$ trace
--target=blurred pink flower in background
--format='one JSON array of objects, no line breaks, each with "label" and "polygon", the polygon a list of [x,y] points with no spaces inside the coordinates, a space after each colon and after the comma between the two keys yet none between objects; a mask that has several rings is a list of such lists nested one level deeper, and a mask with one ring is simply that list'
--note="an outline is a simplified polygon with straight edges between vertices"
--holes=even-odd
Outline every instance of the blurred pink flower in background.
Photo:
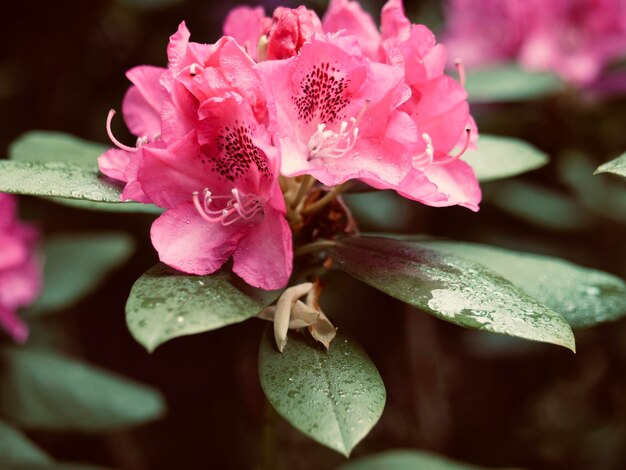
[{"label": "blurred pink flower in background", "polygon": [[31,304],[39,294],[41,287],[41,267],[35,251],[35,246],[38,236],[37,231],[31,226],[20,222],[17,218],[17,209],[16,198],[11,195],[0,193],[0,327],[17,342],[25,342],[28,337],[28,326],[17,316],[17,309]]},{"label": "blurred pink flower in background", "polygon": [[468,66],[486,65],[506,61],[519,61],[524,68],[537,71],[551,71],[565,80],[578,85],[589,84],[599,77],[604,67],[611,62],[626,56],[626,0],[449,0],[446,9],[446,30],[444,41],[454,59],[459,58]]}]

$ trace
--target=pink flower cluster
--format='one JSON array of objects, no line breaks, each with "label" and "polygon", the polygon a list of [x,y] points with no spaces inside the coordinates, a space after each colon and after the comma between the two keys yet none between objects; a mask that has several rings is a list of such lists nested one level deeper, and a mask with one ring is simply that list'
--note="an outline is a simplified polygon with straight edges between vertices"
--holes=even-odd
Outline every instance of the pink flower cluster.
[{"label": "pink flower cluster", "polygon": [[28,326],[17,316],[17,309],[31,304],[40,292],[41,284],[41,277],[40,266],[35,253],[35,245],[37,238],[37,233],[34,228],[18,221],[16,211],[16,197],[0,192],[0,327],[17,342],[25,342],[28,336]]},{"label": "pink flower cluster", "polygon": [[507,60],[517,60],[526,68],[539,71],[552,71],[568,81],[577,84],[588,84],[597,78],[608,63],[626,55],[626,0],[449,0],[447,7],[447,30],[445,43],[454,58],[461,58],[467,66],[491,64]]},{"label": "pink flower cluster", "polygon": [[357,179],[379,189],[391,189],[408,198],[436,207],[460,205],[477,211],[481,193],[471,166],[458,159],[462,150],[451,154],[455,147],[465,148],[477,138],[463,86],[445,74],[446,52],[426,27],[408,22],[400,0],[389,0],[383,9],[381,31],[355,1],[332,0],[323,20],[307,8],[277,8],[270,19],[261,8],[239,7],[231,11],[224,25],[225,36],[212,45],[191,42],[184,22],[170,39],[167,68],[139,66],[126,73],[133,85],[126,94],[122,110],[129,129],[139,138],[135,147],[124,146],[110,133],[111,113],[106,128],[117,147],[100,156],[100,170],[108,176],[126,182],[122,198],[153,203],[168,210],[154,222],[150,236],[162,262],[188,273],[207,274],[216,271],[232,256],[234,272],[251,285],[267,289],[284,288],[292,271],[292,240],[279,178],[311,175],[326,187]]}]

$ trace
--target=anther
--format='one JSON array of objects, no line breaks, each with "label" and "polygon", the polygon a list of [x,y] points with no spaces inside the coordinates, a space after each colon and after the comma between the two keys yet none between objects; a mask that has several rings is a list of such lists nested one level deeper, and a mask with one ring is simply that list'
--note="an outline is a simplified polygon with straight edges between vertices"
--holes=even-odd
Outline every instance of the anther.
[{"label": "anther", "polygon": [[459,76],[459,81],[462,87],[465,88],[466,79],[466,75],[464,66],[462,60],[458,57],[454,62],[454,64],[457,70],[457,72]]},{"label": "anther", "polygon": [[131,152],[136,152],[138,149],[135,147],[130,147],[121,143],[121,142],[117,140],[113,134],[111,129],[111,125],[113,117],[117,112],[111,108],[107,117],[106,124],[106,130],[108,135],[110,139],[113,143],[115,145],[119,148],[126,151]]},{"label": "anther", "polygon": [[436,165],[446,165],[450,163],[459,159],[465,153],[469,146],[471,139],[471,128],[468,124],[465,129],[466,135],[465,143],[461,150],[455,155],[450,156],[443,160],[435,161],[431,164]]}]

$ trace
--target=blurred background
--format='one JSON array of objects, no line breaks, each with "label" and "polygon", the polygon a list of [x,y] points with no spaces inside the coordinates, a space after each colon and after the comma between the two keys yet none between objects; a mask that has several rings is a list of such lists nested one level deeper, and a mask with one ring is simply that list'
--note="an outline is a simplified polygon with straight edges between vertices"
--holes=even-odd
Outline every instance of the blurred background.
[{"label": "blurred background", "polygon": [[[343,331],[357,338],[377,366],[387,387],[388,401],[381,421],[353,453],[354,457],[394,448],[427,449],[474,465],[542,469],[626,469],[626,320],[576,332],[578,354],[557,347],[465,330],[416,311],[338,272],[327,281],[326,312]],[[158,260],[149,242],[150,215],[83,211],[35,198],[22,198],[22,213],[40,227],[46,237],[69,232],[122,231],[134,237],[136,250],[128,262],[109,275],[100,289],[59,315],[40,318],[33,326],[33,341],[54,345],[104,367],[159,388],[167,399],[168,413],[164,419],[123,432],[82,434],[29,431],[28,436],[57,459],[131,470],[263,468],[275,463],[283,469],[334,468],[345,459],[298,433],[269,410],[259,385],[256,370],[258,345],[265,323],[255,319],[210,333],[175,339],[149,355],[126,331],[123,305],[134,281]],[[472,241],[565,258],[576,263],[626,277],[626,182],[610,175],[591,175],[598,165],[626,151],[626,96],[567,86],[557,93],[529,100],[471,104],[480,132],[523,138],[552,156],[549,166],[514,179],[485,184],[482,210],[476,214],[461,208],[432,209],[383,193],[351,201],[362,230],[416,233]],[[6,156],[9,143],[30,129],[64,131],[89,140],[107,143],[104,125],[109,108],[119,109],[128,84],[124,72],[138,64],[166,65],[165,50],[169,36],[184,19],[196,42],[213,42],[219,38],[224,17],[234,3],[189,0],[45,1],[13,2],[3,13],[0,47],[1,156]],[[441,3],[430,0],[406,4],[407,16],[438,32],[445,22]],[[362,5],[378,19],[382,1],[368,1]],[[115,133],[122,142],[134,141],[118,122]],[[327,3],[321,1],[305,4],[322,15]],[[280,3],[270,0],[264,4],[268,13]]]}]

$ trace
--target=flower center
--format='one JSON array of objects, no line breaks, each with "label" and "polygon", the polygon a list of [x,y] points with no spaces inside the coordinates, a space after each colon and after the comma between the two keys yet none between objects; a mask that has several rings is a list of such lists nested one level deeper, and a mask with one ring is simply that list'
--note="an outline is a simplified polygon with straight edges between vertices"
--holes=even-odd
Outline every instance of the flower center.
[{"label": "flower center", "polygon": [[338,132],[326,129],[326,124],[322,123],[318,124],[317,129],[311,136],[308,142],[307,146],[309,153],[309,160],[316,158],[339,158],[344,156],[354,148],[357,140],[359,130],[357,126],[357,119],[353,117],[348,122],[342,121]]},{"label": "flower center", "polygon": [[193,200],[195,208],[203,219],[212,223],[218,222],[225,226],[227,226],[242,220],[249,220],[258,215],[264,216],[264,211],[263,204],[259,196],[250,193],[246,194],[242,194],[235,187],[231,191],[231,195],[213,195],[209,189],[205,188],[202,193],[202,201],[198,192],[193,192]]}]

